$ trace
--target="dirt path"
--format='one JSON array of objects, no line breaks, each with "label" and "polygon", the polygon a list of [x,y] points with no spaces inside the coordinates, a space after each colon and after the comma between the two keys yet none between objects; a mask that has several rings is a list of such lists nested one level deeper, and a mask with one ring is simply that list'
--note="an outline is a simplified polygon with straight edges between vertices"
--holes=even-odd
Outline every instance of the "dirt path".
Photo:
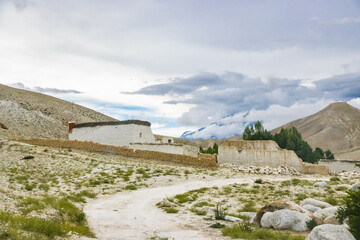
[{"label": "dirt path", "polygon": [[[156,207],[156,203],[167,197],[204,187],[221,186],[236,183],[252,183],[255,177],[251,176],[234,179],[220,179],[204,181],[191,181],[169,186],[161,187],[148,188],[130,192],[122,192],[115,195],[106,196],[89,201],[85,206],[84,211],[86,213],[90,227],[96,235],[98,239],[147,239],[154,236],[165,237],[172,239],[219,239],[219,235],[214,236],[209,233],[204,232],[198,228],[191,225],[175,214],[168,214]],[[276,180],[284,180],[289,179],[292,177],[279,177]],[[266,177],[262,179],[275,180],[273,177],[268,179]]]}]

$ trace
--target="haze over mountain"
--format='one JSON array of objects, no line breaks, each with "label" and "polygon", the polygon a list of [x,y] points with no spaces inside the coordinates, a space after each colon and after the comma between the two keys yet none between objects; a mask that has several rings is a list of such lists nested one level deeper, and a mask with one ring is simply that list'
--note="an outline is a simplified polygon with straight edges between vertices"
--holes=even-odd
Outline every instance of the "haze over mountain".
[{"label": "haze over mountain", "polygon": [[360,160],[360,110],[344,102],[340,102],[336,103],[333,103],[322,110],[310,116],[293,121],[279,127],[271,131],[273,134],[279,132],[283,128],[287,128],[296,127],[301,133],[303,137],[313,148],[320,147],[324,150],[329,149],[335,154],[336,159],[353,160]]},{"label": "haze over mountain", "polygon": [[85,107],[43,94],[30,91],[13,88],[0,84],[0,138],[15,138],[19,137],[34,138],[58,138],[63,139],[67,138],[68,130],[67,122],[73,122],[79,123],[81,122],[104,121],[111,121],[115,119]]}]

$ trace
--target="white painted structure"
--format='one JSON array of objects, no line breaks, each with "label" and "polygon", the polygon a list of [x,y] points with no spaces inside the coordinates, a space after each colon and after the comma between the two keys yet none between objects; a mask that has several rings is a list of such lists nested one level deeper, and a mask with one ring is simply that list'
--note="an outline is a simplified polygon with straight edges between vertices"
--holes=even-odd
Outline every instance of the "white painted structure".
[{"label": "white painted structure", "polygon": [[77,124],[72,128],[69,128],[69,140],[90,141],[102,144],[118,146],[130,146],[130,143],[155,143],[155,138],[150,128],[151,124],[149,122],[137,120],[127,120],[129,121],[106,122],[100,122]]}]

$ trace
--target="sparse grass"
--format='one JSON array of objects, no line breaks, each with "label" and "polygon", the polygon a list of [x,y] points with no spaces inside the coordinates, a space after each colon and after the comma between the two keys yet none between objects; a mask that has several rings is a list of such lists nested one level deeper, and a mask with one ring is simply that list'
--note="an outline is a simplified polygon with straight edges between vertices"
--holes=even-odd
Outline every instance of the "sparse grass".
[{"label": "sparse grass", "polygon": [[167,208],[165,208],[166,213],[175,214],[173,213],[177,213],[180,211],[178,209],[171,207]]},{"label": "sparse grass", "polygon": [[327,197],[326,196],[325,202],[326,202],[334,206],[338,204],[338,200],[333,196],[331,195]]},{"label": "sparse grass", "polygon": [[262,184],[263,182],[263,180],[261,179],[256,179],[254,182],[258,184]]},{"label": "sparse grass", "polygon": [[226,215],[226,211],[224,209],[221,205],[222,204],[217,204],[215,208],[214,215],[216,220],[224,220]]},{"label": "sparse grass", "polygon": [[282,231],[277,231],[269,229],[263,228],[256,228],[250,229],[250,230],[245,228],[240,224],[235,224],[230,227],[226,227],[221,230],[224,236],[228,236],[234,239],[236,238],[247,239],[251,239],[256,240],[254,239],[275,240],[304,240],[305,238],[304,236],[296,235],[292,235],[288,232]]},{"label": "sparse grass", "polygon": [[131,184],[128,185],[124,188],[127,190],[137,190],[137,187],[135,185]]},{"label": "sparse grass", "polygon": [[221,224],[217,222],[209,226],[212,228],[223,228],[226,226],[222,224]]}]

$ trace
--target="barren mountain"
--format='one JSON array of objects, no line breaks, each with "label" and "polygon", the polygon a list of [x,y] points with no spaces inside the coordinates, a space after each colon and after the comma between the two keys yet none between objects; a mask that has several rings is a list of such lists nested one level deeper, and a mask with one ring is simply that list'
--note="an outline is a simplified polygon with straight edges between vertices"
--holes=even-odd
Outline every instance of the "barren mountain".
[{"label": "barren mountain", "polygon": [[67,124],[69,122],[77,122],[75,123],[98,121],[113,121],[114,119],[105,115],[85,107],[43,94],[14,88],[3,85],[0,84],[0,138],[16,138],[20,137],[33,138],[67,138],[68,129]]},{"label": "barren mountain", "polygon": [[271,131],[273,134],[279,132],[283,128],[287,128],[296,127],[301,133],[303,137],[313,148],[320,147],[324,150],[330,149],[335,155],[336,159],[349,160],[360,160],[360,109],[351,106],[344,102],[337,103],[333,103],[322,110],[310,116],[293,121]]}]

